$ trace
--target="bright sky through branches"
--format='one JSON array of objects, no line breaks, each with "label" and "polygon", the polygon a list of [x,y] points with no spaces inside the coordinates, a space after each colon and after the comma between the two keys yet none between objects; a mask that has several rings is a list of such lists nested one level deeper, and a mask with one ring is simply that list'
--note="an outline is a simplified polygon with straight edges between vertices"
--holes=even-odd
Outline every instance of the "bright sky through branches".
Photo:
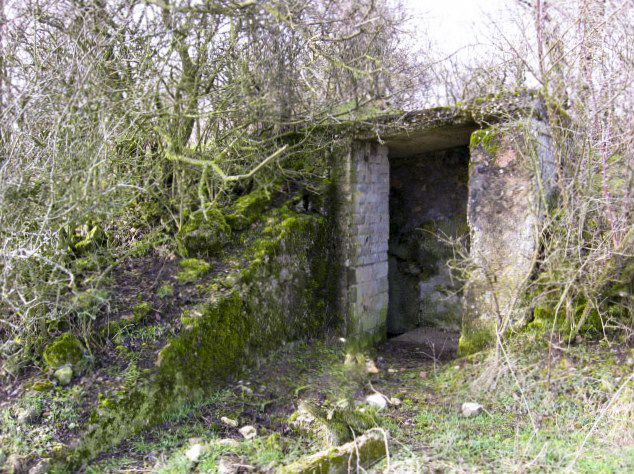
[{"label": "bright sky through branches", "polygon": [[440,47],[444,53],[450,54],[464,46],[473,45],[476,40],[476,36],[481,40],[490,32],[489,17],[495,20],[501,16],[501,12],[505,7],[516,2],[512,0],[404,0],[404,6],[415,19],[411,20],[418,23],[422,21],[423,28],[416,27],[413,29],[424,34],[426,30],[432,41]]}]

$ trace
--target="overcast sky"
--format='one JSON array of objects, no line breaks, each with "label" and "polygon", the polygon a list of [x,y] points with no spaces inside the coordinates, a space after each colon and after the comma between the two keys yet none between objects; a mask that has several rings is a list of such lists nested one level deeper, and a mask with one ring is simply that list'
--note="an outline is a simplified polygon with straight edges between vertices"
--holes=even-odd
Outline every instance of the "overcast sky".
[{"label": "overcast sky", "polygon": [[[449,54],[462,47],[473,43],[476,36],[483,41],[489,28],[487,14],[495,19],[499,18],[505,6],[512,2],[512,0],[403,0],[404,5],[414,17],[415,23],[423,19],[422,23],[434,42],[445,52]],[[419,31],[424,31],[423,27],[415,29]]]}]

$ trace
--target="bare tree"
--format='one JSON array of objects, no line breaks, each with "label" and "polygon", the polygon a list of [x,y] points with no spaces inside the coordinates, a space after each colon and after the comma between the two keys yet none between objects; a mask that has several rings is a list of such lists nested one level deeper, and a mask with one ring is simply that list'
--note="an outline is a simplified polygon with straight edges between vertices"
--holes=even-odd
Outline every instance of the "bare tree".
[{"label": "bare tree", "polygon": [[93,0],[9,0],[2,3],[0,74],[1,131],[0,152],[0,277],[1,295],[0,340],[7,341],[20,334],[27,341],[38,341],[32,335],[46,336],[48,322],[76,314],[73,299],[93,285],[76,277],[77,243],[104,225],[125,240],[125,221],[112,219],[131,206],[160,207],[165,232],[175,232],[183,223],[185,209],[229,198],[233,184],[243,178],[258,178],[269,163],[298,152],[307,155],[331,144],[318,126],[381,110],[388,98],[397,106],[407,99],[405,67],[397,39],[402,10],[375,0],[267,1],[246,0],[137,2]]},{"label": "bare tree", "polygon": [[573,1],[523,0],[516,3],[512,16],[517,25],[513,35],[499,24],[496,31],[499,59],[494,65],[488,61],[472,64],[451,63],[444,71],[453,71],[451,98],[458,100],[471,97],[473,84],[483,83],[476,90],[482,92],[492,92],[524,86],[536,89],[544,102],[559,164],[559,195],[557,206],[552,208],[543,230],[544,247],[538,273],[530,291],[533,306],[540,306],[553,312],[557,325],[568,327],[568,335],[576,335],[591,318],[602,321],[604,327],[617,325],[627,329],[629,337],[634,323],[631,316],[634,306],[631,267],[634,254],[634,238],[632,212],[633,162],[632,145],[634,125],[630,112],[634,106],[634,66],[632,46],[634,42],[634,6],[631,2],[616,0],[577,0]]}]

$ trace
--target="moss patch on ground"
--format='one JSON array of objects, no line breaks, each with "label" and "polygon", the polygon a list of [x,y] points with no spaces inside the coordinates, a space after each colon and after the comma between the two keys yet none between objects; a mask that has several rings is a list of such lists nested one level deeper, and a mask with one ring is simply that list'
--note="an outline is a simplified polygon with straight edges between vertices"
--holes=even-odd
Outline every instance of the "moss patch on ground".
[{"label": "moss patch on ground", "polygon": [[211,266],[208,262],[193,258],[185,259],[180,262],[180,266],[182,270],[178,275],[179,282],[184,283],[189,283],[194,282],[199,279],[210,271]]},{"label": "moss patch on ground", "polygon": [[57,368],[66,365],[77,365],[83,360],[83,346],[74,334],[70,333],[65,333],[46,347],[43,353],[43,357],[48,367]]}]

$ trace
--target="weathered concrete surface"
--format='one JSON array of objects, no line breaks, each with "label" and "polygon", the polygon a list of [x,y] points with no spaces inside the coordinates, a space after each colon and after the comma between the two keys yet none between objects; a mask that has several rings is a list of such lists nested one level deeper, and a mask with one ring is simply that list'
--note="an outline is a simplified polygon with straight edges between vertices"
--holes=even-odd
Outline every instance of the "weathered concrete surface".
[{"label": "weathered concrete surface", "polygon": [[468,137],[480,127],[474,123],[468,123],[464,124],[444,126],[418,132],[413,132],[387,139],[385,143],[389,149],[390,159],[409,157],[426,152],[431,152],[453,148],[468,144]]},{"label": "weathered concrete surface", "polygon": [[541,105],[537,92],[524,90],[514,92],[482,97],[450,107],[442,107],[399,113],[390,113],[370,120],[357,122],[354,126],[356,137],[359,141],[377,141],[388,146],[393,156],[406,156],[424,151],[432,151],[463,145],[463,138],[473,131],[497,123],[510,122],[528,117],[535,117],[541,114]]},{"label": "weathered concrete surface", "polygon": [[[398,333],[417,325],[444,323],[442,315],[453,314],[455,323],[462,316],[461,352],[466,355],[496,342],[496,330],[505,330],[523,318],[518,301],[533,270],[539,243],[537,231],[554,189],[555,161],[539,96],[527,90],[502,96],[483,98],[453,108],[439,108],[381,117],[355,126],[356,139],[348,154],[337,166],[341,205],[339,222],[342,242],[341,308],[347,316],[347,335],[358,341],[371,344],[385,337],[387,307],[390,315],[402,316],[387,319],[390,333]],[[468,205],[469,252],[472,266],[462,295],[450,288],[451,276],[445,264],[448,256],[425,252],[430,234],[443,232],[454,238],[462,232],[457,206],[443,215],[443,207],[447,202],[458,201],[460,185],[448,169],[444,180],[456,187],[455,197],[437,189],[427,193],[424,182],[417,191],[418,198],[392,201],[389,216],[387,208],[387,180],[393,173],[394,185],[410,172],[414,175],[418,157],[424,161],[434,154],[471,143],[468,170]],[[404,230],[412,224],[420,234],[400,241]],[[387,257],[387,225],[391,228],[390,266]],[[425,212],[436,215],[426,222],[417,218]],[[398,169],[399,162],[413,160],[410,168]],[[432,176],[437,170],[429,168],[424,173]],[[403,312],[416,316],[403,317]],[[462,297],[461,303],[452,294]],[[420,198],[419,205],[411,200]]]},{"label": "weathered concrete surface", "polygon": [[545,211],[545,203],[554,186],[554,160],[544,124],[532,119],[519,122],[499,125],[474,133],[471,144],[471,159],[469,179],[468,222],[470,229],[470,255],[473,267],[465,290],[462,332],[459,352],[465,355],[496,343],[496,332],[502,332],[523,319],[524,314],[518,303],[534,268],[539,248],[539,225]]}]

